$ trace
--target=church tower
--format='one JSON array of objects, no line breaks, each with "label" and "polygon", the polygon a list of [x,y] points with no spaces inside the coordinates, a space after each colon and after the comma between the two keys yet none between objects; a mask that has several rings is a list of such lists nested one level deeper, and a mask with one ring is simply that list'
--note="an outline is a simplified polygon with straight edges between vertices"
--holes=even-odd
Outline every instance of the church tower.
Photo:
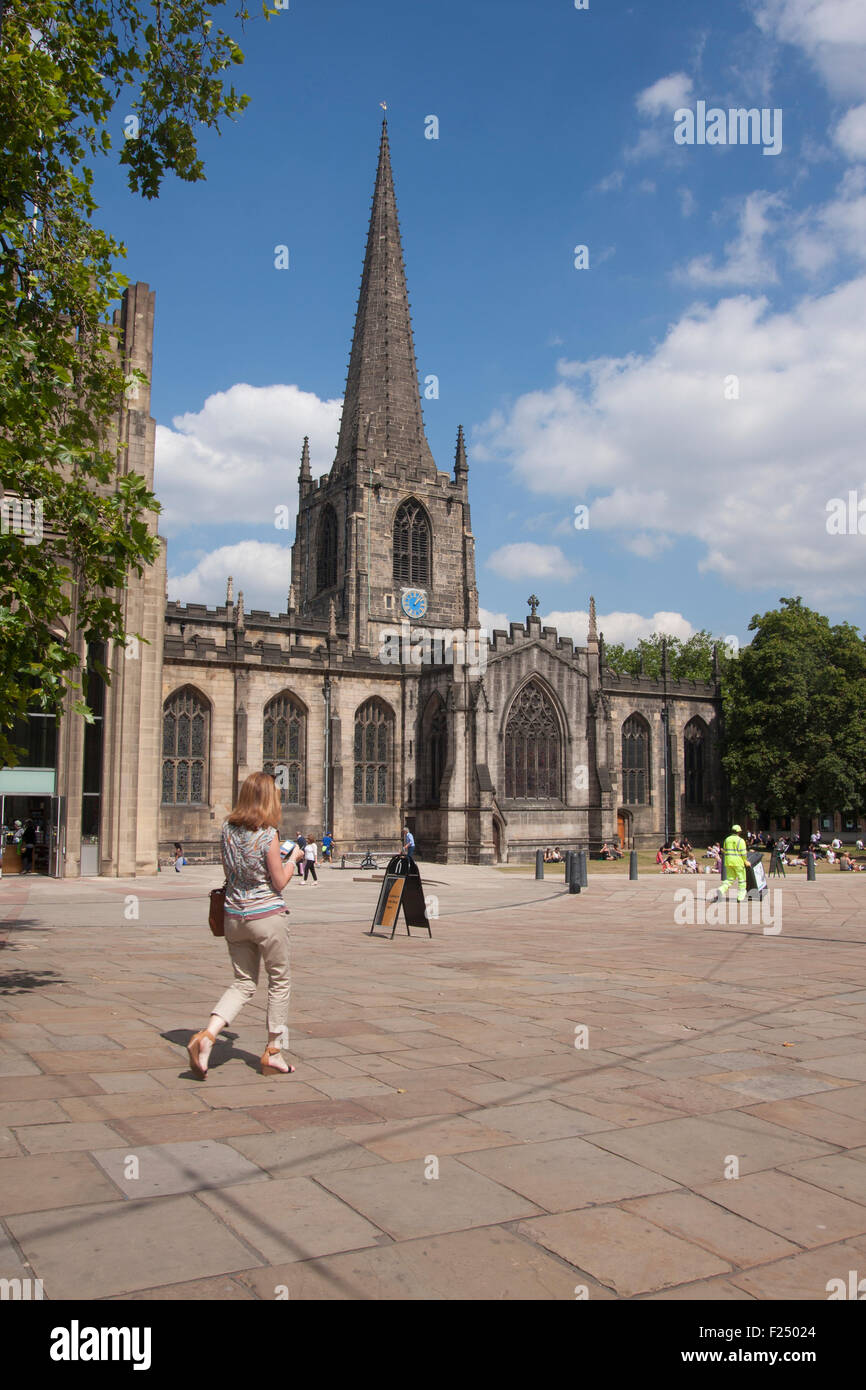
[{"label": "church tower", "polygon": [[468,472],[462,427],[459,431],[453,475],[437,470],[424,430],[413,335],[390,156],[387,121],[383,119],[377,172],[336,456],[330,472],[316,481],[312,479],[308,445],[305,440],[299,476],[299,512],[292,554],[292,581],[301,620],[327,623],[333,602],[338,634],[347,638],[350,651],[376,653],[381,631],[408,619],[413,625],[455,629],[477,628],[477,590],[468,496]]}]

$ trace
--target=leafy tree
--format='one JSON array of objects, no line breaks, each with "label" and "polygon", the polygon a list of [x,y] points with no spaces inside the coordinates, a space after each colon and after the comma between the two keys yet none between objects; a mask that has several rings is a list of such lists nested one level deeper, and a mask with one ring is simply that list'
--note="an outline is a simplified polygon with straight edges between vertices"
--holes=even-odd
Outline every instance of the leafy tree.
[{"label": "leafy tree", "polygon": [[748,628],[756,634],[737,660],[729,662],[723,687],[726,750],[723,760],[737,814],[800,815],[802,832],[811,816],[834,809],[856,813],[863,809],[866,780],[866,642],[851,624],[831,625],[827,618],[803,606],[800,597],[780,599],[781,609],[754,616]]},{"label": "leafy tree", "polygon": [[[113,268],[125,249],[93,223],[92,161],[113,151],[107,122],[121,100],[116,129],[123,134],[118,155],[133,193],[155,198],[167,170],[190,183],[205,177],[195,132],[235,117],[249,101],[224,82],[226,70],[244,60],[235,39],[213,26],[212,5],[186,0],[0,0],[0,119],[4,148],[0,169],[0,620],[0,765],[18,761],[9,730],[33,706],[61,713],[67,689],[78,689],[75,630],[95,641],[126,643],[119,596],[132,572],[139,573],[156,558],[155,514],[159,507],[142,478],[118,466],[113,428],[126,387],[108,314],[129,280]],[[89,717],[83,698],[72,707]],[[233,17],[242,23],[249,15],[239,9]]]},{"label": "leafy tree", "polygon": [[[671,678],[677,680],[711,681],[712,677],[714,644],[718,641],[721,649],[721,639],[714,639],[708,631],[702,629],[686,640],[656,632],[646,639],[640,639],[636,647],[628,649],[622,644],[605,645],[605,663],[619,673],[636,676],[642,673],[653,678],[661,677],[663,641],[667,643],[668,665]],[[720,660],[723,654],[720,649]]]}]

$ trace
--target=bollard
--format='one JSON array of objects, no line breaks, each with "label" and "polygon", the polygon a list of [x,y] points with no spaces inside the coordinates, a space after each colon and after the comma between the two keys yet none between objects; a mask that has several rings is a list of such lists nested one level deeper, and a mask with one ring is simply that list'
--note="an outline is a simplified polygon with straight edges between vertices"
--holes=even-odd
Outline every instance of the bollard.
[{"label": "bollard", "polygon": [[570,872],[568,883],[570,894],[581,893],[581,879],[579,855],[574,852],[571,857]]},{"label": "bollard", "polygon": [[570,884],[572,875],[572,871],[573,851],[567,849],[565,857],[565,864],[564,875],[566,886]]},{"label": "bollard", "polygon": [[726,857],[724,849],[722,849],[720,864],[720,881],[726,881],[727,877]]},{"label": "bollard", "polygon": [[341,857],[341,869],[346,869],[346,857],[344,853]]},{"label": "bollard", "polygon": [[629,856],[629,881],[638,881],[638,858],[637,851],[631,850]]},{"label": "bollard", "polygon": [[579,852],[580,883],[582,888],[588,887],[587,870],[587,851],[582,848]]},{"label": "bollard", "polygon": [[539,849],[536,851],[535,864],[535,880],[543,880],[544,876],[544,858],[543,851]]},{"label": "bollard", "polygon": [[813,882],[816,880],[815,857],[814,853],[810,851],[806,857],[806,865],[807,871],[806,875],[807,881]]}]

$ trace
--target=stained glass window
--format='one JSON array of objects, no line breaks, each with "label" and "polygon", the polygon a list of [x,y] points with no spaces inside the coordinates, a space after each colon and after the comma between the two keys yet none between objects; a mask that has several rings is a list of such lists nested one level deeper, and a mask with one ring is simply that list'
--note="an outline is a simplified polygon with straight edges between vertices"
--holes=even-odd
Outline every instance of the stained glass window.
[{"label": "stained glass window", "polygon": [[560,798],[561,743],[559,727],[552,704],[540,685],[532,680],[520,691],[511,708],[505,732],[505,764],[506,798],[522,800],[540,800]]},{"label": "stained glass window", "polygon": [[354,795],[356,804],[388,804],[393,735],[393,714],[384,703],[374,698],[369,700],[358,709],[355,718],[354,747],[355,753]]},{"label": "stained glass window", "polygon": [[172,694],[164,703],[163,727],[162,804],[207,804],[208,789],[209,737],[210,708],[205,698],[191,686],[186,686]]},{"label": "stained glass window", "polygon": [[299,702],[286,691],[267,702],[264,711],[263,734],[263,770],[275,777],[282,805],[305,805],[306,714]]},{"label": "stained glass window", "polygon": [[622,802],[626,805],[647,805],[649,797],[649,728],[645,720],[639,715],[634,714],[625,721],[622,730]]}]

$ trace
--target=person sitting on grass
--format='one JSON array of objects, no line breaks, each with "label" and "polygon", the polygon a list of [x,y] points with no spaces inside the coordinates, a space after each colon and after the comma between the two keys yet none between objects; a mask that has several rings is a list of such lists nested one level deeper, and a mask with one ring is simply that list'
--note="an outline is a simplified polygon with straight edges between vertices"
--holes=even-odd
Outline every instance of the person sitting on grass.
[{"label": "person sitting on grass", "polygon": [[552,847],[546,847],[544,851],[543,862],[548,863],[553,862],[553,852]]},{"label": "person sitting on grass", "polygon": [[553,851],[553,856],[551,862],[558,863],[562,862],[563,858],[561,851],[559,847],[555,847]]},{"label": "person sitting on grass", "polygon": [[660,846],[657,852],[656,859],[656,864],[660,866],[664,864],[665,860],[665,854],[666,846]]},{"label": "person sitting on grass", "polygon": [[846,871],[863,872],[863,866],[856,863],[851,855],[849,851],[843,851],[839,858],[839,865],[840,871]]},{"label": "person sitting on grass", "polygon": [[609,860],[613,858],[612,852],[607,842],[604,842],[601,851],[601,855],[604,860]]}]

